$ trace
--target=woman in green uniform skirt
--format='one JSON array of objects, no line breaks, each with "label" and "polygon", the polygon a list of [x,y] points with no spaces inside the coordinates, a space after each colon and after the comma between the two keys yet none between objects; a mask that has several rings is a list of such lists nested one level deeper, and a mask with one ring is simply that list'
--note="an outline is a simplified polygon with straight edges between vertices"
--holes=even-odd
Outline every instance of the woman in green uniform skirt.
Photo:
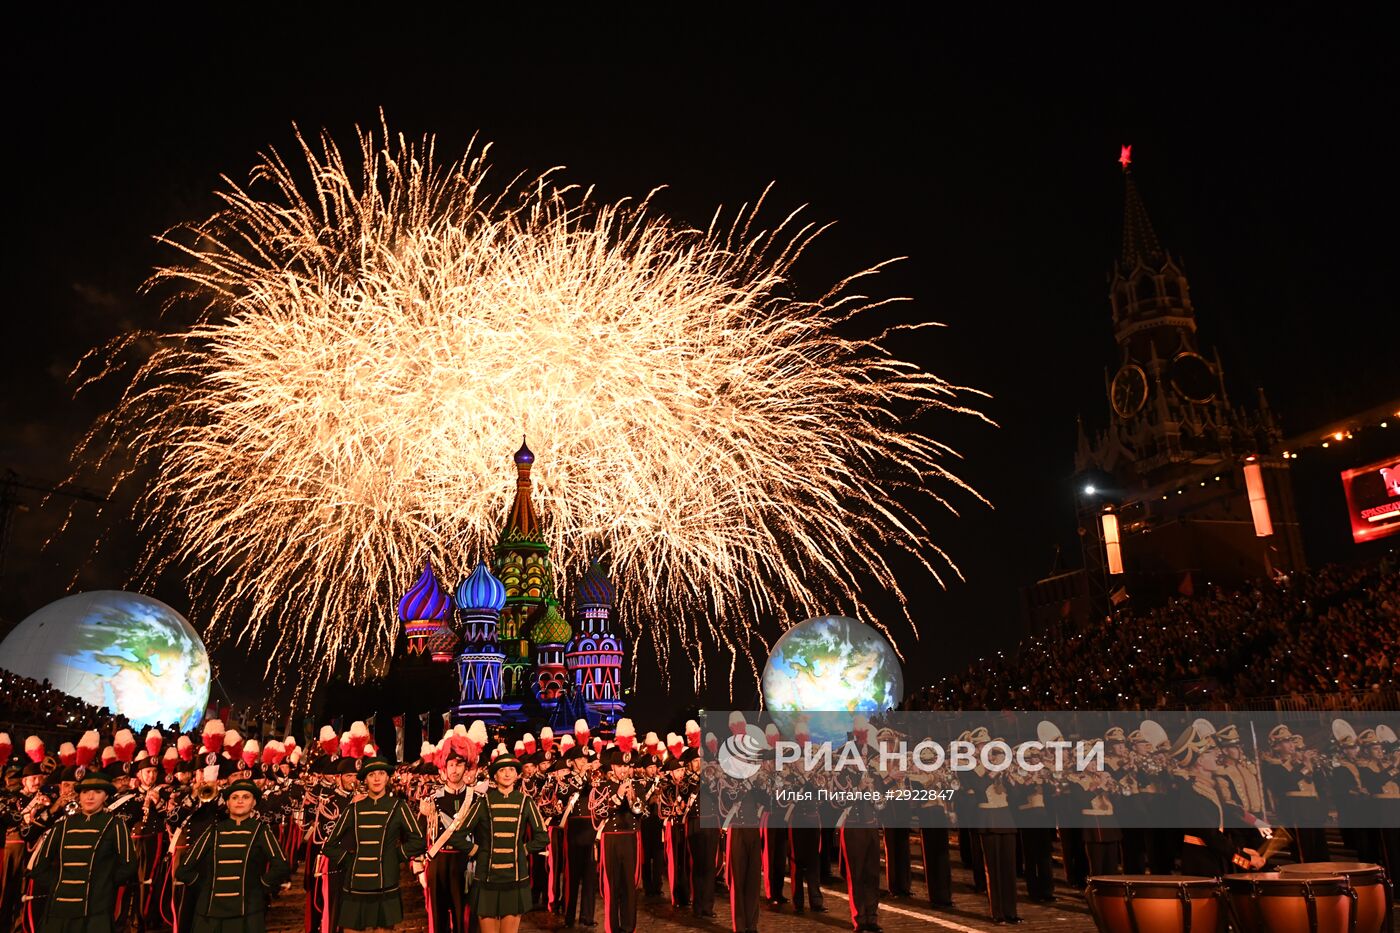
[{"label": "woman in green uniform skirt", "polygon": [[477,870],[469,896],[470,905],[481,926],[482,933],[517,933],[522,915],[532,908],[529,855],[548,847],[549,837],[536,803],[516,787],[521,763],[513,756],[502,754],[490,763],[489,772],[492,783],[484,795],[475,800],[465,828],[477,842]]},{"label": "woman in green uniform skirt", "polygon": [[207,828],[180,863],[175,873],[176,881],[190,886],[195,902],[193,933],[264,933],[266,904],[290,875],[290,867],[273,833],[266,824],[252,814],[262,794],[250,779],[231,783],[226,793],[228,817]]},{"label": "woman in green uniform skirt", "polygon": [[99,772],[77,781],[74,789],[80,809],[58,821],[39,844],[27,870],[39,886],[48,891],[48,905],[40,929],[41,933],[112,933],[117,888],[134,880],[137,866],[126,824],[104,808],[115,787]]},{"label": "woman in green uniform skirt", "polygon": [[419,823],[403,799],[387,791],[391,768],[386,761],[377,758],[366,760],[359,770],[367,792],[356,796],[343,810],[322,850],[330,864],[341,868],[344,878],[339,918],[340,927],[350,930],[390,929],[403,920],[400,890],[401,867],[404,862],[425,852],[426,846]]}]

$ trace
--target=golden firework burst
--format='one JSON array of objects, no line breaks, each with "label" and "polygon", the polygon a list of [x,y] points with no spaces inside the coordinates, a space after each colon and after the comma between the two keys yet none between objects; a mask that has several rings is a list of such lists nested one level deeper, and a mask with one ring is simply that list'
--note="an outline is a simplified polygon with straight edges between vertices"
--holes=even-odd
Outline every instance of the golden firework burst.
[{"label": "golden firework burst", "polygon": [[[956,454],[945,444],[905,425],[930,408],[987,419],[963,400],[982,393],[949,383],[890,353],[887,330],[872,339],[842,336],[848,322],[885,306],[854,290],[875,268],[844,279],[816,301],[794,297],[789,272],[819,229],[792,216],[768,230],[758,226],[759,204],[695,230],[662,217],[651,198],[606,204],[548,174],[486,191],[487,146],[440,167],[431,137],[409,142],[384,130],[358,133],[358,151],[349,159],[324,132],[315,143],[298,134],[299,159],[266,153],[245,185],[224,178],[219,212],[163,236],[181,258],[155,272],[151,286],[176,285],[175,305],[189,321],[158,334],[131,334],[100,349],[78,368],[83,381],[118,379],[125,391],[79,452],[88,466],[122,456],[117,485],[143,476],[137,515],[151,533],[145,575],[175,562],[186,575],[209,638],[261,645],[304,689],[344,662],[358,675],[390,651],[398,632],[393,600],[430,554],[451,573],[468,570],[496,535],[509,499],[509,456],[525,433],[538,457],[536,494],[558,571],[574,579],[591,557],[607,551],[618,576],[621,622],[663,664],[682,654],[701,678],[705,641],[723,644],[731,671],[752,662],[758,619],[782,628],[810,613],[841,610],[865,617],[871,592],[906,593],[889,555],[909,554],[934,582],[957,569],[930,537],[921,512],[950,505],[950,489],[981,497],[944,465]],[[153,347],[135,367],[124,365],[136,343]]]}]

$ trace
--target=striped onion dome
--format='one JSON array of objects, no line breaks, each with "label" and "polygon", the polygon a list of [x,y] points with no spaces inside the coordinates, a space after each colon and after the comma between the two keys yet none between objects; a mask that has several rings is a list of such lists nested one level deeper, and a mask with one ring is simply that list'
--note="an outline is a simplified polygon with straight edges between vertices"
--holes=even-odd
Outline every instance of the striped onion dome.
[{"label": "striped onion dome", "polygon": [[599,608],[611,608],[614,602],[615,588],[606,569],[600,560],[595,559],[581,580],[578,595],[578,603],[580,607]]},{"label": "striped onion dome", "polygon": [[440,586],[429,561],[425,560],[423,573],[398,603],[399,619],[405,622],[417,620],[440,620],[446,618],[450,603],[448,596]]},{"label": "striped onion dome", "polygon": [[499,612],[506,603],[507,593],[504,584],[491,573],[486,563],[482,560],[469,576],[462,580],[455,590],[454,601],[457,608],[464,611],[473,610]]}]

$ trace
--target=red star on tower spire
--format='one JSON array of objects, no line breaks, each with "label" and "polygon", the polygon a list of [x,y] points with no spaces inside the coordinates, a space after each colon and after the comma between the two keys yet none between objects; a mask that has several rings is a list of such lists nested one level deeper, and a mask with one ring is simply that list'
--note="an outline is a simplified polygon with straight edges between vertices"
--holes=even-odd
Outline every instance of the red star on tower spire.
[{"label": "red star on tower spire", "polygon": [[1122,145],[1120,155],[1119,162],[1124,172],[1127,172],[1131,163],[1131,145]]}]

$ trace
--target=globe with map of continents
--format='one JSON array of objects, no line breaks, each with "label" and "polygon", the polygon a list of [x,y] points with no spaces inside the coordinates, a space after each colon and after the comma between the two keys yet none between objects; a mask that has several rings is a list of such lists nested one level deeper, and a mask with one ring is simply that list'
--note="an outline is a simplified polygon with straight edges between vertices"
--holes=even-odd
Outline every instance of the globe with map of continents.
[{"label": "globe with map of continents", "polygon": [[901,665],[892,645],[878,630],[852,618],[830,615],[807,619],[787,631],[773,647],[760,681],[765,708],[784,736],[809,735],[813,741],[844,741],[856,715],[871,715],[899,707],[904,689]]},{"label": "globe with map of continents", "polygon": [[48,680],[55,689],[126,717],[135,728],[159,723],[190,729],[199,724],[208,701],[212,668],[203,642],[187,620],[168,605],[144,595],[118,591],[93,591],[66,597],[42,607],[22,621],[0,645],[0,668],[36,680]]}]

